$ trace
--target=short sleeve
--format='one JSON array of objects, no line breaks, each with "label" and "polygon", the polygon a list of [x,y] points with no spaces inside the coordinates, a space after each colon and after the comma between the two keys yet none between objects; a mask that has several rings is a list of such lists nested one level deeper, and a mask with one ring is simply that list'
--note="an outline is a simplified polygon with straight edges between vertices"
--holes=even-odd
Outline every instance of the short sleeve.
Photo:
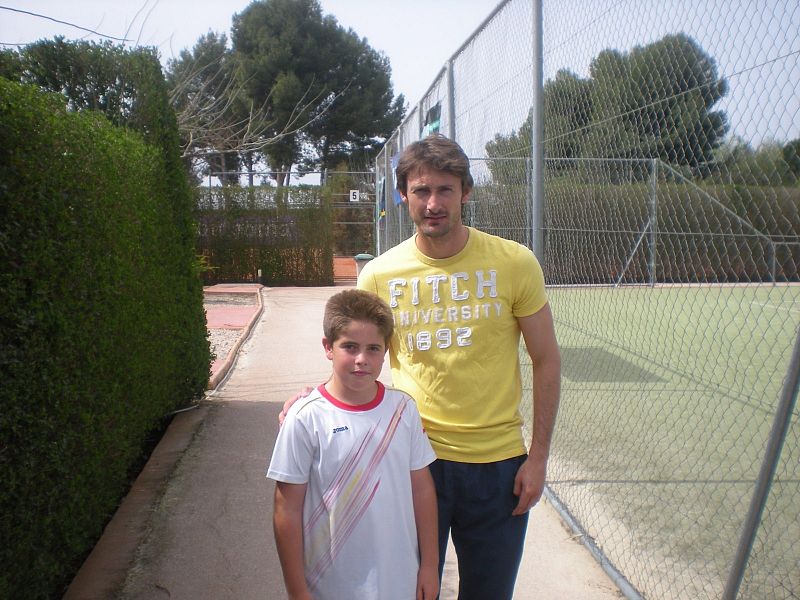
[{"label": "short sleeve", "polygon": [[307,429],[297,417],[297,412],[290,411],[279,431],[267,473],[268,478],[287,483],[300,484],[308,482],[313,458],[313,449]]},{"label": "short sleeve", "polygon": [[413,400],[409,398],[408,407],[408,416],[410,423],[412,434],[410,465],[410,470],[416,470],[424,468],[434,461],[436,457],[429,440],[424,430],[419,413]]},{"label": "short sleeve", "polygon": [[377,294],[378,293],[377,284],[375,277],[372,273],[371,263],[367,263],[362,269],[357,278],[357,288]]},{"label": "short sleeve", "polygon": [[548,301],[546,293],[543,271],[538,260],[527,247],[520,245],[518,257],[514,264],[515,273],[514,275],[515,289],[513,305],[513,313],[515,317],[524,317],[532,315],[539,311]]}]

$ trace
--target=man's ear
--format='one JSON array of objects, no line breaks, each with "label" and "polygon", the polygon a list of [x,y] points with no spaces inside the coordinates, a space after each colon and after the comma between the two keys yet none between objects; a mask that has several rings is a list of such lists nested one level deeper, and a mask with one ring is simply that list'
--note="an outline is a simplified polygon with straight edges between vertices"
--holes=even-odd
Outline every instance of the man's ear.
[{"label": "man's ear", "polygon": [[333,349],[332,345],[326,337],[322,337],[322,344],[325,351],[326,357],[331,361],[333,357]]},{"label": "man's ear", "polygon": [[462,205],[468,202],[470,196],[472,191],[471,187],[466,189],[466,190],[462,192],[462,196],[461,201]]}]

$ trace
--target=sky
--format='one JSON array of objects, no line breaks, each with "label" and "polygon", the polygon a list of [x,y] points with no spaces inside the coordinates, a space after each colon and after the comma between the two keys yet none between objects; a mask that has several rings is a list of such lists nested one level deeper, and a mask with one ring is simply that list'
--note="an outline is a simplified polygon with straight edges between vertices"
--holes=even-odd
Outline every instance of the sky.
[{"label": "sky", "polygon": [[[632,21],[626,21],[620,0],[594,0],[581,14],[570,12],[569,4],[551,3],[552,19],[544,19],[549,43],[546,63],[587,76],[590,61],[603,46],[628,50],[634,45],[653,41],[678,30],[688,32],[716,57],[721,75],[729,79],[730,91],[719,107],[727,113],[734,133],[756,146],[763,140],[787,141],[800,135],[800,96],[795,92],[800,70],[797,24],[800,15],[795,0],[677,0],[667,3],[647,3],[631,0]],[[164,63],[184,49],[191,49],[201,35],[211,31],[229,34],[233,14],[242,12],[252,0],[0,0],[0,43],[9,47],[63,34],[67,39],[102,39],[97,36],[65,24],[11,10],[35,13],[115,37],[132,39],[127,43],[157,47]],[[402,93],[410,109],[420,100],[449,58],[458,50],[501,0],[319,0],[324,14],[333,14],[341,25],[352,30],[389,58],[395,95]],[[601,17],[612,8],[624,27],[605,23]],[[713,11],[718,22],[709,24],[702,13]],[[640,14],[651,14],[653,18],[636,21]],[[605,25],[611,38],[604,42]],[[731,31],[725,15],[732,16]]]},{"label": "sky", "polygon": [[[127,43],[158,47],[163,63],[179,54],[182,49],[191,49],[201,35],[211,31],[229,34],[233,15],[240,12],[250,4],[249,0],[0,0],[0,44],[10,47],[60,35],[68,39],[103,39],[86,31],[50,19],[62,21],[117,38],[132,39]],[[352,29],[375,49],[382,52],[389,58],[395,95],[403,94],[408,104],[413,105],[420,99],[446,62],[492,11],[497,4],[496,0],[319,0],[324,14],[333,14],[343,27]],[[46,19],[17,11],[24,11],[50,17]]]}]

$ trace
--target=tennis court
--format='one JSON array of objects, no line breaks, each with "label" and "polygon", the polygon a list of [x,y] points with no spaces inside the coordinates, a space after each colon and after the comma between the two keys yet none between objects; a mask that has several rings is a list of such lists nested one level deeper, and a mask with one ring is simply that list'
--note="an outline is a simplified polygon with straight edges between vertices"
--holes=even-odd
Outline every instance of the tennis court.
[{"label": "tennis court", "polygon": [[[555,287],[549,289],[563,360],[562,400],[549,473],[550,487],[604,554],[639,592],[661,598],[719,598],[724,588],[760,468],[800,323],[800,285],[680,285],[648,287]],[[768,597],[791,598],[800,590],[800,571],[797,567],[800,524],[800,433],[795,411],[761,525],[769,534],[770,547],[754,547],[748,574],[762,590],[784,590]],[[526,394],[530,402],[530,373]]]}]

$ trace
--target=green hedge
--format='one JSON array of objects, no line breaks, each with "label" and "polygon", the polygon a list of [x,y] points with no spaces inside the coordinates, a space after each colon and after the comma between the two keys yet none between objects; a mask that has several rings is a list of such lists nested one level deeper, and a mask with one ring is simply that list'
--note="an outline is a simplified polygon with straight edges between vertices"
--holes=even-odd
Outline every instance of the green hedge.
[{"label": "green hedge", "polygon": [[[0,78],[0,277],[0,564],[0,598],[59,598],[127,490],[151,433],[162,428],[168,413],[186,405],[203,392],[208,380],[209,351],[194,244],[191,199],[177,152],[177,133],[160,90],[141,95],[140,114],[150,111],[145,135],[115,127],[101,113],[66,111],[62,98]],[[153,64],[143,57],[140,68],[147,70]]]},{"label": "green hedge", "polygon": [[[655,268],[657,282],[684,283],[699,282],[720,283],[784,281],[800,281],[800,188],[703,184],[697,185],[659,180],[656,190],[657,221]],[[546,183],[544,216],[546,277],[551,284],[577,284],[650,283],[650,235],[644,230],[650,216],[651,189],[644,183],[590,185],[565,176]],[[473,223],[480,228],[524,243],[528,242],[528,189],[519,185],[488,185],[474,192]]]},{"label": "green hedge", "polygon": [[204,283],[258,282],[266,285],[333,286],[333,248],[332,213],[329,202],[323,199],[321,189],[313,186],[301,186],[289,188],[274,188],[266,186],[249,188],[228,186],[219,188],[198,188],[195,193],[196,213],[199,229],[197,250],[207,267],[203,274]]}]

